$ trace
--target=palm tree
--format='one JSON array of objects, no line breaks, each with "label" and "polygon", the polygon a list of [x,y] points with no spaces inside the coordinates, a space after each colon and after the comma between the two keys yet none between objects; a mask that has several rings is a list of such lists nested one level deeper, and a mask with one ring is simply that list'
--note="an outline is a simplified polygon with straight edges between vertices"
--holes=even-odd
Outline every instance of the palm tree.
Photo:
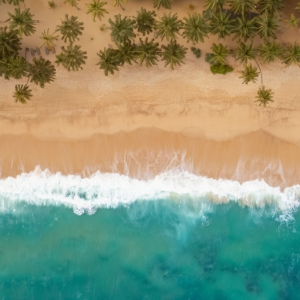
[{"label": "palm tree", "polygon": [[57,26],[56,32],[57,31],[59,31],[62,35],[62,39],[65,42],[69,41],[69,43],[73,43],[76,39],[79,40],[78,36],[82,34],[82,30],[85,28],[83,27],[84,23],[83,22],[79,22],[77,21],[78,17],[76,16],[71,16],[69,19],[68,14],[65,14],[65,20],[62,20],[62,24]]},{"label": "palm tree", "polygon": [[154,8],[160,9],[161,6],[167,9],[171,9],[171,1],[174,1],[172,0],[154,0]]},{"label": "palm tree", "polygon": [[81,46],[71,44],[66,47],[68,48],[62,47],[61,46],[62,51],[63,52],[56,56],[57,59],[56,62],[59,66],[60,64],[69,71],[77,71],[80,69],[82,69],[81,65],[86,63],[85,62],[86,58],[87,60],[87,55],[86,57],[87,52],[85,51],[80,50]]},{"label": "palm tree", "polygon": [[300,61],[300,46],[295,42],[294,44],[290,45],[288,45],[285,49],[284,48],[282,53],[283,61],[284,63],[289,65],[293,63],[299,65]]},{"label": "palm tree", "polygon": [[114,16],[115,18],[115,22],[114,22],[109,18],[108,22],[110,23],[111,34],[110,35],[114,38],[117,43],[123,43],[130,40],[134,40],[136,36],[133,31],[133,30],[136,26],[135,24],[135,20],[127,19],[126,15],[122,20],[122,16],[120,14]]},{"label": "palm tree", "polygon": [[171,39],[176,39],[180,29],[182,28],[182,21],[178,19],[177,13],[175,13],[172,17],[170,12],[169,15],[164,14],[162,18],[156,23],[155,27],[157,31],[157,35],[161,37],[162,41],[165,37],[168,42]]},{"label": "palm tree", "polygon": [[97,65],[101,66],[99,68],[104,70],[105,76],[108,76],[108,73],[114,74],[114,71],[118,71],[119,70],[120,60],[120,55],[119,51],[114,49],[108,48],[109,49],[104,48],[104,51],[100,50],[97,54],[99,56],[100,60],[96,65]]},{"label": "palm tree", "polygon": [[208,37],[209,28],[210,28],[208,24],[206,23],[206,19],[199,13],[192,13],[194,14],[189,14],[189,16],[182,19],[184,20],[183,27],[184,30],[182,36],[185,38],[187,38],[187,42],[191,41],[194,43],[198,43],[199,41],[204,42],[204,37]]},{"label": "palm tree", "polygon": [[30,63],[28,69],[30,81],[33,82],[43,88],[44,88],[45,83],[49,83],[53,81],[54,81],[56,73],[55,67],[52,64],[49,60],[45,60],[45,59],[41,57],[38,59],[34,57],[31,65]]},{"label": "palm tree", "polygon": [[15,15],[12,14],[8,12],[8,16],[9,15],[11,19],[10,28],[12,30],[17,29],[18,31],[19,36],[22,36],[22,34],[25,34],[25,36],[29,36],[35,32],[36,30],[34,26],[37,22],[31,19],[34,15],[31,14],[29,9],[25,9],[22,13],[20,9],[21,8],[15,8]]},{"label": "palm tree", "polygon": [[73,7],[75,6],[79,11],[78,2],[80,0],[65,0],[64,3],[68,3],[69,4]]},{"label": "palm tree", "polygon": [[276,16],[272,16],[270,13],[266,12],[258,18],[257,19],[258,34],[259,34],[261,38],[267,39],[270,37],[274,37],[272,38],[276,39],[275,31],[279,28],[279,25],[276,23],[280,21],[278,19]]},{"label": "palm tree", "polygon": [[9,63],[8,68],[10,76],[11,76],[16,79],[19,79],[23,77],[21,76],[27,76],[28,68],[28,63],[25,59],[24,57],[18,56],[13,56],[9,57]]},{"label": "palm tree", "polygon": [[104,15],[106,12],[108,15],[108,11],[102,7],[108,2],[102,2],[99,0],[94,0],[90,3],[86,4],[86,5],[88,9],[87,14],[92,13],[93,17],[93,21],[95,22],[96,16],[101,22],[101,19]]},{"label": "palm tree", "polygon": [[227,46],[223,46],[222,44],[216,45],[214,42],[213,45],[211,48],[212,52],[212,57],[211,55],[210,62],[213,64],[218,64],[225,65],[227,56],[229,55],[229,50],[228,52]]},{"label": "palm tree", "polygon": [[236,60],[237,60],[243,63],[247,63],[249,59],[250,60],[255,59],[255,52],[252,48],[252,44],[247,45],[242,42],[241,42],[238,44],[238,48],[236,50],[236,57],[235,55]]},{"label": "palm tree", "polygon": [[15,102],[26,103],[26,100],[30,100],[30,99],[32,96],[31,92],[33,91],[31,90],[30,90],[28,85],[21,85],[17,84],[16,86],[15,84],[15,91],[13,95],[13,97],[15,100]]},{"label": "palm tree", "polygon": [[292,13],[289,19],[284,21],[287,22],[287,28],[292,27],[297,28],[298,26],[298,24],[300,20],[300,18],[296,18],[293,13]]},{"label": "palm tree", "polygon": [[210,26],[210,33],[214,35],[216,35],[217,34],[219,39],[222,38],[224,39],[227,36],[229,36],[234,28],[234,21],[230,19],[230,15],[225,11],[220,11],[216,13],[213,13],[212,16]]},{"label": "palm tree", "polygon": [[127,3],[127,0],[115,0],[114,2],[114,6],[120,6],[122,9],[123,11],[124,9],[121,4],[121,2],[126,3]]},{"label": "palm tree", "polygon": [[54,9],[56,7],[56,3],[53,1],[48,1],[48,4],[50,9]]},{"label": "palm tree", "polygon": [[7,1],[8,4],[13,4],[15,6],[19,6],[21,1],[23,4],[24,2],[24,0],[5,0],[0,0],[0,5],[1,3],[1,2],[5,4],[6,2]]},{"label": "palm tree", "polygon": [[259,73],[257,68],[252,66],[252,64],[248,65],[244,65],[244,70],[240,72],[241,74],[242,75],[238,78],[242,78],[244,80],[243,83],[247,84],[252,81],[253,82],[255,83],[257,80],[258,75],[259,77]]},{"label": "palm tree", "polygon": [[275,94],[270,90],[272,89],[265,89],[265,87],[263,86],[261,87],[260,87],[257,93],[256,99],[258,99],[254,102],[259,102],[260,104],[259,103],[260,107],[262,104],[265,108],[267,106],[265,105],[269,103],[267,102],[274,102],[272,98],[274,97],[271,95]]},{"label": "palm tree", "polygon": [[255,9],[255,5],[254,0],[230,0],[229,2],[231,10],[232,11],[236,14],[238,15],[241,14],[243,18],[244,16],[245,18],[245,14],[250,11]]},{"label": "palm tree", "polygon": [[21,46],[21,40],[18,34],[17,30],[10,30],[9,31],[7,27],[0,27],[0,58],[3,57],[19,53],[17,52],[22,49]]},{"label": "palm tree", "polygon": [[270,13],[272,16],[276,11],[277,13],[284,8],[284,5],[282,0],[259,0],[258,3],[258,9],[261,15],[262,14],[267,12]]},{"label": "palm tree", "polygon": [[132,65],[132,61],[136,63],[137,53],[137,45],[131,42],[132,41],[127,41],[122,44],[118,44],[117,47],[118,45],[120,60],[120,64],[123,65],[126,63]]},{"label": "palm tree", "polygon": [[249,39],[251,40],[256,36],[257,32],[256,22],[256,18],[249,19],[244,17],[240,18],[237,18],[236,21],[235,27],[233,28],[232,33],[236,33],[235,34],[233,38],[234,41],[237,37],[240,41],[242,38],[245,42],[246,41]]},{"label": "palm tree", "polygon": [[43,32],[41,37],[40,37],[43,41],[43,42],[41,46],[42,48],[44,45],[48,45],[47,46],[51,51],[52,47],[53,46],[57,46],[54,44],[54,40],[57,39],[58,36],[54,36],[54,32],[53,34],[49,34],[49,30],[48,28],[46,33],[46,30],[43,31],[45,32]]},{"label": "palm tree", "polygon": [[211,11],[214,12],[220,11],[222,10],[224,5],[226,2],[226,0],[206,0],[205,3],[205,7],[206,9]]},{"label": "palm tree", "polygon": [[183,46],[176,43],[178,42],[171,40],[171,41],[167,46],[163,45],[162,46],[162,60],[165,61],[165,67],[169,65],[170,65],[171,69],[173,70],[176,65],[180,66],[184,59],[186,54],[187,50],[188,49]]},{"label": "palm tree", "polygon": [[136,19],[137,31],[142,33],[143,35],[148,34],[152,32],[155,25],[155,21],[154,17],[156,17],[156,15],[155,11],[148,11],[144,8],[142,7],[140,11],[136,12],[138,13]]},{"label": "palm tree", "polygon": [[139,59],[141,66],[145,61],[146,67],[150,67],[157,64],[158,60],[158,56],[160,56],[161,52],[160,48],[159,47],[159,43],[155,43],[153,38],[152,40],[148,42],[148,37],[147,37],[144,42],[141,38],[140,40],[140,44],[137,49],[137,58]]},{"label": "palm tree", "polygon": [[265,41],[259,48],[259,52],[264,62],[272,62],[281,57],[282,52],[282,48],[280,44],[274,41]]}]

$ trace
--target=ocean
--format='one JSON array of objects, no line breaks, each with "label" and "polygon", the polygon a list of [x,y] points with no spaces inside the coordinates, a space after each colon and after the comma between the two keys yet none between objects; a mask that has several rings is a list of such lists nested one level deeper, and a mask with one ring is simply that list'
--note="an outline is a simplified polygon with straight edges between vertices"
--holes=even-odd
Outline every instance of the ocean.
[{"label": "ocean", "polygon": [[34,172],[21,174],[15,178],[0,179],[0,300],[21,299],[192,299],[298,299],[300,290],[300,214],[299,210],[300,186],[294,186],[281,190],[258,180],[241,183],[234,181],[208,178],[194,175],[186,171],[175,170],[162,173],[148,180],[139,180],[115,173],[96,173],[86,178],[80,176],[56,174],[37,168]]}]

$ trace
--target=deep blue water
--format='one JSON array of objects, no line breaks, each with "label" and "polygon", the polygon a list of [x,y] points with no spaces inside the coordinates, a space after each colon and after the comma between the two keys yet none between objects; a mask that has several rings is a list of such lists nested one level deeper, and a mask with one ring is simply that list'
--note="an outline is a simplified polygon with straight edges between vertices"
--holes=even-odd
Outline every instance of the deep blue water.
[{"label": "deep blue water", "polygon": [[[98,190],[87,180],[81,185],[74,179],[68,179],[70,184],[66,187],[61,175],[54,178],[43,178],[44,185],[38,182],[39,189],[27,179],[0,180],[0,299],[88,299],[238,299],[300,299],[300,215],[297,204],[298,200],[294,198],[294,204],[279,210],[280,202],[288,201],[281,192],[281,200],[276,196],[268,196],[265,191],[260,191],[265,197],[252,194],[239,199],[232,198],[228,203],[213,204],[211,195],[195,197],[196,188],[189,187],[194,197],[186,193],[166,193],[152,198],[142,197],[128,201],[128,193],[136,195],[134,188],[139,187],[139,182],[118,185],[115,180],[115,190],[110,192],[113,205],[97,205],[97,209],[80,209],[65,204],[74,201],[90,202],[99,197],[99,191],[105,189],[100,181]],[[249,197],[262,204],[251,207],[242,205],[249,202]],[[59,195],[64,196],[64,200],[59,203],[53,199]],[[226,188],[226,183],[222,182],[222,189]],[[121,204],[116,204],[119,196]]]}]

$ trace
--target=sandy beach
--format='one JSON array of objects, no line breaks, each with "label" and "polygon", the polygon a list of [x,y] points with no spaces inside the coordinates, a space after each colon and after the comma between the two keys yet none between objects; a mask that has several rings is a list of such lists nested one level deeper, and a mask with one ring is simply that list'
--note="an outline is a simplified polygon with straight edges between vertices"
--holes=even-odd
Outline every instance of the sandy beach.
[{"label": "sandy beach", "polygon": [[[80,2],[80,11],[57,0],[57,9],[50,10],[46,1],[27,0],[26,4],[39,21],[36,32],[33,36],[23,38],[23,48],[41,46],[39,37],[44,29],[54,30],[66,13],[77,15],[86,28],[78,43],[88,52],[88,61],[81,72],[69,72],[57,66],[56,81],[42,89],[31,84],[34,96],[27,104],[14,103],[12,95],[16,82],[24,84],[24,80],[6,80],[0,77],[0,169],[2,178],[34,170],[35,166],[40,165],[42,169],[48,168],[53,172],[60,171],[65,174],[74,173],[86,176],[98,170],[105,172],[118,172],[135,177],[153,176],[159,172],[179,168],[188,170],[196,174],[217,178],[232,179],[242,181],[261,179],[274,186],[285,187],[300,183],[300,89],[299,84],[300,68],[296,66],[286,66],[280,63],[261,64],[265,86],[274,90],[274,102],[263,108],[254,101],[260,82],[244,85],[239,77],[243,66],[230,57],[228,61],[235,71],[226,75],[212,75],[203,57],[217,38],[206,39],[204,44],[197,45],[202,49],[202,56],[198,61],[189,50],[184,65],[173,70],[164,67],[162,62],[149,69],[138,65],[122,67],[119,72],[107,77],[97,66],[97,52],[110,44],[109,30],[102,32],[98,28],[103,24],[108,24],[107,19],[118,13],[134,15],[141,5],[151,10],[153,2],[130,0],[123,11],[112,6],[112,1],[108,3],[107,8],[110,14],[101,21],[93,22],[91,16],[85,14],[84,0]],[[300,38],[299,31],[289,29],[278,35],[279,41],[292,42]],[[188,5],[175,0],[171,11],[178,12],[180,19],[188,13]],[[15,10],[13,6],[1,5],[0,20],[7,18],[6,12]],[[54,62],[55,54],[46,56],[42,48],[42,56]],[[59,39],[57,43],[57,53],[64,43]],[[196,5],[196,11],[202,11],[202,5]],[[160,8],[159,16],[168,11]],[[229,47],[233,41],[227,40]]]}]

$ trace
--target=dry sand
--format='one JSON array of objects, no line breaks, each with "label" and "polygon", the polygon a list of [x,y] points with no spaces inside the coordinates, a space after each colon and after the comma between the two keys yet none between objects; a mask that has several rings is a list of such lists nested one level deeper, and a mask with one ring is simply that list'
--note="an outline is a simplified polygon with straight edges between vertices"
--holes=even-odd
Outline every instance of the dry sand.
[{"label": "dry sand", "polygon": [[[91,16],[85,14],[84,0],[80,1],[80,11],[65,4],[61,1],[55,1],[59,6],[54,10],[48,9],[47,1],[37,0],[25,0],[27,5],[40,21],[34,36],[24,38],[23,47],[35,47],[41,44],[39,37],[44,29],[53,30],[65,13],[76,15],[84,22],[85,30],[79,43],[88,53],[88,61],[81,72],[68,72],[61,67],[57,68],[56,81],[43,89],[31,84],[34,96],[26,105],[15,103],[11,97],[16,81],[23,84],[25,80],[7,81],[0,77],[0,155],[1,177],[14,176],[24,171],[29,172],[37,165],[55,172],[89,174],[97,170],[122,173],[144,178],[175,167],[186,169],[194,173],[216,178],[233,179],[243,181],[262,178],[272,185],[286,186],[300,183],[300,89],[299,82],[300,68],[296,66],[287,67],[279,63],[261,64],[265,86],[274,90],[274,102],[264,109],[254,102],[259,83],[244,85],[238,77],[243,66],[229,58],[235,72],[225,75],[212,75],[203,57],[216,39],[206,39],[205,43],[199,45],[203,54],[198,61],[189,51],[184,65],[172,71],[161,63],[149,69],[138,65],[122,67],[115,75],[106,77],[96,65],[98,51],[111,43],[108,30],[100,33],[100,24],[108,24],[107,19],[93,23]],[[124,12],[130,16],[141,6],[152,9],[152,1],[129,1]],[[297,40],[299,33],[291,28],[277,36],[284,42]],[[189,5],[177,0],[171,10],[178,12],[180,19],[187,14]],[[14,10],[13,6],[1,5],[0,20],[8,19],[5,12]],[[119,8],[114,8],[111,0],[107,6],[110,17],[123,11]],[[63,43],[60,39],[56,48],[58,53]],[[47,58],[54,61],[56,57],[51,53]],[[202,5],[197,5],[195,11],[202,11]],[[159,15],[167,11],[161,8]],[[234,44],[228,40],[229,47]]]}]

